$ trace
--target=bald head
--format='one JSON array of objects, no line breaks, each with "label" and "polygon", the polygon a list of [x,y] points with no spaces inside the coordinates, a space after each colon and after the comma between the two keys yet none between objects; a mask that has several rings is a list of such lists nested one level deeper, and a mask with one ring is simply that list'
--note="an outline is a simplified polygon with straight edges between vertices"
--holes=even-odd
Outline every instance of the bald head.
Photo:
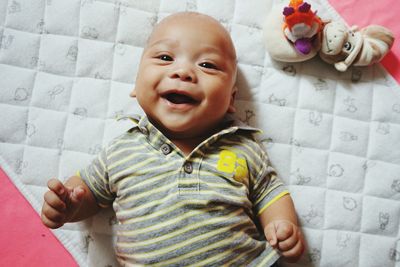
[{"label": "bald head", "polygon": [[168,28],[173,27],[177,27],[181,26],[192,27],[192,30],[198,32],[201,37],[201,31],[207,31],[207,33],[211,33],[218,37],[221,48],[225,50],[230,59],[236,62],[236,52],[230,35],[226,29],[222,26],[220,22],[210,16],[203,14],[195,12],[179,12],[166,17],[157,24],[154,28],[148,39],[146,46],[147,47],[151,45],[155,38],[159,33],[164,31]]}]

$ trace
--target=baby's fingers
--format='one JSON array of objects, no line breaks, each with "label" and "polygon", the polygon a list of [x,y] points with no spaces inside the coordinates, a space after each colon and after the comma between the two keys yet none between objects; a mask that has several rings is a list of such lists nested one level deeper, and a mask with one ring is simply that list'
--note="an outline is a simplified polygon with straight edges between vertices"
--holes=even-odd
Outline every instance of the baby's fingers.
[{"label": "baby's fingers", "polygon": [[277,241],[276,230],[274,223],[269,223],[265,228],[264,230],[265,236],[267,240],[270,244],[271,246],[275,248],[277,244],[278,240]]},{"label": "baby's fingers", "polygon": [[55,209],[46,203],[43,206],[41,215],[41,219],[44,225],[48,227],[53,229],[61,227],[64,223],[65,214]]},{"label": "baby's fingers", "polygon": [[278,247],[280,251],[287,251],[293,248],[297,243],[299,239],[299,238],[295,233],[288,238],[282,241],[279,241]]},{"label": "baby's fingers", "polygon": [[65,186],[64,186],[62,182],[57,179],[52,179],[48,181],[47,185],[49,189],[58,195],[60,199],[65,200],[65,199],[67,195],[67,190]]},{"label": "baby's fingers", "polygon": [[61,222],[64,220],[65,216],[65,214],[64,213],[57,210],[50,206],[45,204],[42,209],[42,214],[48,219],[55,222]]},{"label": "baby's fingers", "polygon": [[290,250],[282,252],[282,256],[284,256],[287,262],[296,262],[299,260],[303,253],[305,248],[304,244],[300,238],[295,245],[295,246],[290,249]]},{"label": "baby's fingers", "polygon": [[54,229],[56,229],[62,226],[63,226],[63,222],[53,221],[45,216],[43,212],[42,211],[41,217],[42,223],[49,228]]},{"label": "baby's fingers", "polygon": [[279,221],[277,227],[276,234],[279,241],[283,241],[289,238],[294,235],[294,231],[295,231],[294,227],[295,227],[292,223],[285,221]]},{"label": "baby's fingers", "polygon": [[66,209],[66,205],[64,201],[53,191],[49,191],[45,193],[44,198],[46,204],[47,204],[54,209],[60,212],[64,212]]}]

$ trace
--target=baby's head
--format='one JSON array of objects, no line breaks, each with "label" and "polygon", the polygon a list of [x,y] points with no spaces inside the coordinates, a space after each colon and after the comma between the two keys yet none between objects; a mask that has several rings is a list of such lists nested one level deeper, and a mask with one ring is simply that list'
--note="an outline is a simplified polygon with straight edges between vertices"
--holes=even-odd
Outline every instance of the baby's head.
[{"label": "baby's head", "polygon": [[233,113],[235,109],[233,105],[237,67],[235,50],[228,32],[218,21],[206,15],[192,12],[184,12],[169,16],[161,21],[155,28],[149,38],[141,59],[135,86],[135,94],[139,103],[153,124],[169,137],[180,139],[193,138],[210,133],[218,127],[226,113]]}]

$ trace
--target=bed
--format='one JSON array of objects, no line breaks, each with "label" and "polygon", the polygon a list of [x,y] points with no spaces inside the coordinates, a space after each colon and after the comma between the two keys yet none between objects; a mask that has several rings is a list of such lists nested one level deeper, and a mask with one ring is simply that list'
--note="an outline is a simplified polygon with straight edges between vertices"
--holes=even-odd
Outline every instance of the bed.
[{"label": "bed", "polygon": [[[400,86],[387,70],[398,79],[398,55],[391,53],[384,61],[386,69],[379,65],[353,68],[341,74],[318,58],[302,63],[284,63],[273,61],[266,52],[263,41],[263,29],[265,18],[272,6],[287,3],[277,0],[230,1],[162,0],[139,1],[135,0],[9,0],[0,2],[0,163],[3,170],[0,212],[6,220],[0,221],[3,265],[31,265],[51,266],[51,262],[64,257],[57,266],[117,266],[113,253],[113,228],[115,221],[112,211],[106,210],[93,218],[77,224],[69,224],[52,232],[55,238],[41,225],[38,217],[47,180],[51,177],[65,179],[89,162],[107,142],[129,128],[129,123],[115,119],[125,114],[142,113],[136,101],[128,96],[134,85],[138,63],[147,37],[156,22],[170,13],[187,10],[203,12],[217,18],[230,31],[237,50],[239,64],[237,106],[237,116],[243,121],[264,131],[262,138],[275,168],[290,189],[308,246],[303,258],[296,264],[281,263],[285,266],[374,266],[400,267]],[[343,19],[326,0],[309,1],[321,17],[337,20]],[[365,12],[341,1],[339,6],[351,23],[356,23],[353,13],[347,11]],[[29,204],[27,209],[22,208],[27,200]],[[10,236],[7,229],[14,229]],[[398,51],[396,42],[393,51]],[[352,1],[358,5],[362,1]]]}]

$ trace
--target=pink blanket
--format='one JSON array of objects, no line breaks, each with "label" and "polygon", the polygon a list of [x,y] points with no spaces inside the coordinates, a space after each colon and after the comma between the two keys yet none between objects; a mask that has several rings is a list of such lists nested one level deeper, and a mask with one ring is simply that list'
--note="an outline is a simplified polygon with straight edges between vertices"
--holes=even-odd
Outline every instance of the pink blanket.
[{"label": "pink blanket", "polygon": [[[39,217],[29,204],[19,192],[0,168],[0,227],[1,231],[0,238],[0,248],[2,252],[0,259],[0,266],[53,266],[56,261],[58,267],[77,266],[71,256],[58,241],[49,230],[42,225]],[[400,38],[400,24],[398,24],[398,16],[400,9],[396,4],[396,0],[375,1],[349,0],[330,0],[330,2],[347,22],[350,25],[356,24],[360,26],[365,26],[369,24],[377,24],[385,26],[394,32],[397,39],[391,51],[382,62],[384,66],[400,84],[400,46],[397,44]]]},{"label": "pink blanket", "polygon": [[41,267],[53,266],[57,262],[57,267],[72,267],[77,265],[72,257],[55,237],[41,222],[39,217],[27,201],[9,179],[4,172],[0,168],[0,201],[1,205],[0,212],[0,227],[1,231],[0,238],[0,247],[1,253],[0,262],[0,266],[43,266]]}]

